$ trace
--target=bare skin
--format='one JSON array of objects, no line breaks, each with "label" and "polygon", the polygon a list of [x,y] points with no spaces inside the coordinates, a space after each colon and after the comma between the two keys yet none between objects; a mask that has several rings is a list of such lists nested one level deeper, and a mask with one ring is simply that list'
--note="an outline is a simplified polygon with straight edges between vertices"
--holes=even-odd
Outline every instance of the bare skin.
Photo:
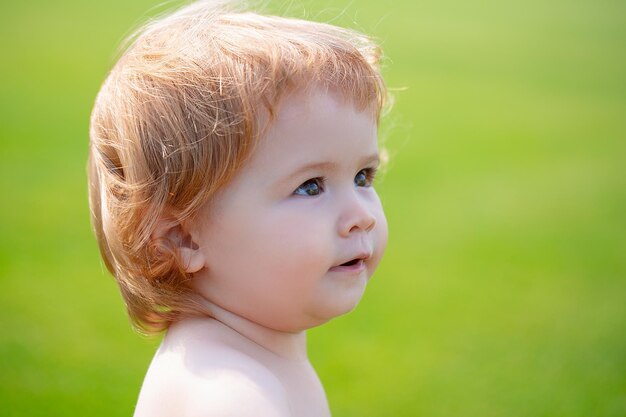
[{"label": "bare skin", "polygon": [[170,329],[155,356],[145,380],[134,416],[255,416],[282,417],[287,416],[318,417],[331,416],[323,388],[307,357],[305,332],[286,334],[269,330],[214,306],[213,310],[220,319],[206,318],[194,318],[181,321]]}]

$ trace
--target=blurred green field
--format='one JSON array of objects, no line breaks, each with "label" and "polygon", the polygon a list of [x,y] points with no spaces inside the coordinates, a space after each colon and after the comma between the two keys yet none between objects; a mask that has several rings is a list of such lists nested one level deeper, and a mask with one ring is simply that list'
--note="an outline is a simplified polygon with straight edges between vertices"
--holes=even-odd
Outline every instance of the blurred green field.
[{"label": "blurred green field", "polygon": [[[325,386],[334,416],[514,417],[519,416],[626,416],[626,2],[606,0],[502,1],[425,0],[382,1],[269,1],[267,10],[361,29],[381,40],[386,56],[384,73],[397,101],[381,129],[392,160],[378,187],[391,225],[388,252],[362,303],[355,312],[309,332],[310,356]],[[158,3],[150,0],[94,2],[64,1],[1,2],[0,9],[0,140],[0,306],[0,416],[82,415],[131,416],[141,381],[159,340],[146,340],[132,332],[114,281],[104,272],[89,225],[85,173],[90,109],[121,39]]]}]

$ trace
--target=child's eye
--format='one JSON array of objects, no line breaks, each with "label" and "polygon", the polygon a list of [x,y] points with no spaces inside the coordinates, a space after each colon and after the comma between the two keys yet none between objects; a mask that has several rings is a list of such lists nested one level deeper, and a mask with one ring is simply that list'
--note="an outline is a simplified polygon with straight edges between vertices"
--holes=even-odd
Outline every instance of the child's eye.
[{"label": "child's eye", "polygon": [[370,187],[374,180],[376,173],[376,168],[366,168],[358,172],[354,179],[355,184],[360,187]]},{"label": "child's eye", "polygon": [[323,177],[319,177],[308,180],[299,186],[293,193],[297,195],[308,196],[317,196],[323,191],[323,187],[325,179]]}]

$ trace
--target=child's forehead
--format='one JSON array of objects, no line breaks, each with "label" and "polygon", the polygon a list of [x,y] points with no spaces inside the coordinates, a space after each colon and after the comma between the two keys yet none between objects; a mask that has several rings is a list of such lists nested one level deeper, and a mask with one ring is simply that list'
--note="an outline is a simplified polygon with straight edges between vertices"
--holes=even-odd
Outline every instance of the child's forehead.
[{"label": "child's forehead", "polygon": [[[337,130],[351,130],[355,127],[351,122],[358,118],[361,123],[373,125],[375,130],[377,123],[377,119],[367,111],[359,110],[353,98],[334,89],[324,88],[317,88],[313,87],[295,91],[288,94],[278,102],[273,117],[265,118],[267,130],[267,135],[280,131],[286,131],[296,134],[305,127],[316,127],[321,132],[330,128]],[[338,114],[350,117],[343,122],[338,118]]]},{"label": "child's forehead", "polygon": [[278,160],[282,160],[282,165],[291,165],[318,163],[334,164],[377,154],[377,122],[368,112],[360,111],[347,99],[333,92],[323,91],[300,92],[290,95],[281,101],[274,118],[270,122],[267,130],[259,142],[252,157],[267,165],[279,168]]}]

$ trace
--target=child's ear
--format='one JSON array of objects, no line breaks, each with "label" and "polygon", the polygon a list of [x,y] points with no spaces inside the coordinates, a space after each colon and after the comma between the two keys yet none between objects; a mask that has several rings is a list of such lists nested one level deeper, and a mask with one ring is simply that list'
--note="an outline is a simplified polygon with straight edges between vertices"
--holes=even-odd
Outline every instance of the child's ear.
[{"label": "child's ear", "polygon": [[184,227],[179,223],[175,223],[162,219],[157,224],[152,236],[152,240],[167,240],[175,249],[180,262],[184,266],[184,270],[188,273],[194,273],[199,271],[205,266],[205,259],[203,254],[198,245],[194,242],[190,233],[186,232]]}]

